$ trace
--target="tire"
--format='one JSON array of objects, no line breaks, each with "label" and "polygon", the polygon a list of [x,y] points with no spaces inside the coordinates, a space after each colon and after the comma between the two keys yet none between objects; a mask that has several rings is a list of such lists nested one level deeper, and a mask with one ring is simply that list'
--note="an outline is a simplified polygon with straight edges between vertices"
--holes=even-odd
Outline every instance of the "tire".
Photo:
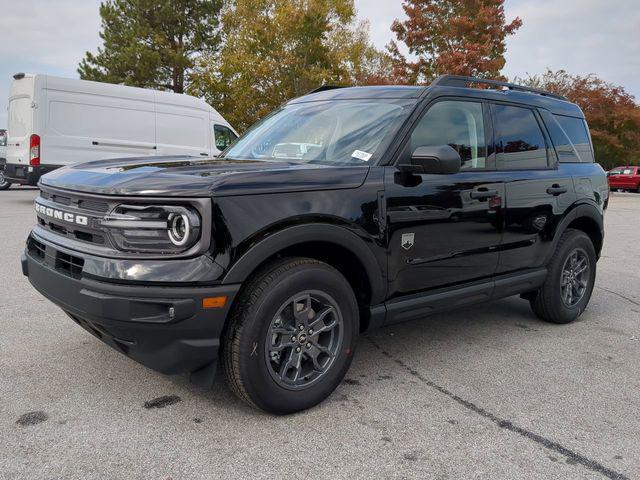
[{"label": "tire", "polygon": [[0,191],[7,190],[11,187],[11,183],[5,180],[4,175],[4,173],[2,169],[0,169]]},{"label": "tire", "polygon": [[[563,324],[569,323],[577,319],[586,308],[590,299],[595,283],[597,255],[591,239],[582,231],[571,229],[567,229],[563,234],[548,265],[548,276],[543,285],[530,300],[531,309],[541,319],[552,323]],[[576,262],[576,266],[573,270],[574,275],[562,272],[566,269],[572,270],[572,262],[576,259],[585,259],[587,263],[587,273],[574,274],[581,269],[577,264],[582,265],[582,260]],[[571,287],[572,280],[576,288]],[[564,281],[565,288],[560,285]]]},{"label": "tire", "polygon": [[[269,264],[250,279],[236,301],[222,342],[222,365],[231,388],[236,395],[250,405],[273,414],[288,414],[311,408],[326,399],[342,381],[352,361],[359,330],[359,311],[355,296],[347,280],[334,268],[317,260],[305,258],[285,258]],[[304,330],[299,329],[304,322]]]}]

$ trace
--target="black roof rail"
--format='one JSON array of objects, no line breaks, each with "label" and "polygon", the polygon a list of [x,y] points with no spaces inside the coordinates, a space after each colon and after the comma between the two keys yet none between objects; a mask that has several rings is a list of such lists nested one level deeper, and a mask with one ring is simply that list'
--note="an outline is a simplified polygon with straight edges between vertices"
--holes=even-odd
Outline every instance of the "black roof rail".
[{"label": "black roof rail", "polygon": [[524,92],[532,93],[557,99],[567,101],[566,97],[539,89],[524,86],[502,81],[467,76],[444,74],[446,75],[441,75],[435,79],[431,86],[442,86],[467,87],[471,84],[480,84],[501,87],[505,89]]},{"label": "black roof rail", "polygon": [[325,91],[337,89],[346,88],[345,86],[333,85],[323,85],[307,93],[306,95],[308,95]]}]

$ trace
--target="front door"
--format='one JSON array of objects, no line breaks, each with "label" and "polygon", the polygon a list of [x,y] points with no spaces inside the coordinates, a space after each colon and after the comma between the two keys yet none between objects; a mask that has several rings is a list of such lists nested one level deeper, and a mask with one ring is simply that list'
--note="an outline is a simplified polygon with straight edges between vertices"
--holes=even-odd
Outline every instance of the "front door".
[{"label": "front door", "polygon": [[487,106],[482,101],[443,99],[432,104],[415,128],[399,162],[409,163],[411,153],[419,147],[449,145],[458,151],[463,162],[460,173],[445,175],[401,173],[396,166],[385,167],[385,195],[388,224],[389,278],[389,295],[393,297],[439,287],[490,277],[495,273],[498,262],[498,254],[502,233],[502,209],[505,193],[504,185],[493,168],[493,155],[488,151],[490,124]]}]

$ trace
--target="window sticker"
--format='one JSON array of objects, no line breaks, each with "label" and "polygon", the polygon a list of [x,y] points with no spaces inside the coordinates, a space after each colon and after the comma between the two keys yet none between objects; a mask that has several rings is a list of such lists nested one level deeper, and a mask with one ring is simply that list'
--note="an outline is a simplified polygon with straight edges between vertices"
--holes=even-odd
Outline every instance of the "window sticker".
[{"label": "window sticker", "polygon": [[352,157],[365,161],[369,161],[372,156],[373,155],[369,153],[364,151],[359,150],[355,150],[352,155]]}]

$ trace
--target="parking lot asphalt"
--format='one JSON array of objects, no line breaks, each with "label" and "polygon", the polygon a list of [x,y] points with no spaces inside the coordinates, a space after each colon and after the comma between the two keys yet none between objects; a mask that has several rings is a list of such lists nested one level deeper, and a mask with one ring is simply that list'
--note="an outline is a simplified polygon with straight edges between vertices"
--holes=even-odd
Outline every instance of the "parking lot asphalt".
[{"label": "parking lot asphalt", "polygon": [[248,408],[233,396],[220,375],[213,392],[193,387],[185,377],[166,377],[137,364],[88,334],[37,293],[21,273],[19,260],[29,228],[34,222],[33,203],[37,190],[16,188],[0,193],[0,246],[2,253],[0,285],[0,479],[84,479],[335,478],[523,478],[640,478],[640,194],[613,194],[606,217],[607,237],[598,269],[597,285],[589,307],[577,323],[561,326],[543,323],[534,317],[525,301],[514,298],[435,316],[365,334],[361,339],[352,368],[340,388],[322,405],[299,414],[277,418]]}]

